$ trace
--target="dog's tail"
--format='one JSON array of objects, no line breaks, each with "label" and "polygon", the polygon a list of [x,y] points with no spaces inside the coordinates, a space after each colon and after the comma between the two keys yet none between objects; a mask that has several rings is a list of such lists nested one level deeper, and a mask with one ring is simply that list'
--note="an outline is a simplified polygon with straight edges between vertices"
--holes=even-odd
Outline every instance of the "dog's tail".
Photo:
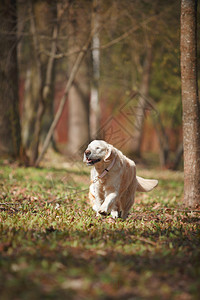
[{"label": "dog's tail", "polygon": [[158,185],[158,180],[150,179],[145,179],[141,177],[137,176],[136,175],[137,183],[137,191],[144,192],[148,192],[150,191]]}]

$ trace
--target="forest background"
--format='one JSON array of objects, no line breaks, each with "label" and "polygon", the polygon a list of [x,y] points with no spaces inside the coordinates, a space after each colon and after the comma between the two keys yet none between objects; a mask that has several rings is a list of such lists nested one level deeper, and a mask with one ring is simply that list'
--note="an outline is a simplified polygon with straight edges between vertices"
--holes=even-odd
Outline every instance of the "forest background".
[{"label": "forest background", "polygon": [[[7,41],[1,49],[1,65],[10,65],[10,76],[6,85],[2,80],[1,93],[8,94],[8,90],[15,103],[19,103],[21,134],[19,147],[29,165],[38,165],[42,157],[38,150],[43,148],[49,130],[54,119],[54,130],[50,133],[49,138],[53,147],[63,153],[77,158],[81,155],[89,141],[95,138],[102,138],[119,148],[134,159],[148,158],[147,153],[155,153],[150,156],[152,161],[159,156],[160,166],[175,169],[180,166],[183,149],[182,142],[181,109],[180,51],[179,47],[180,33],[180,1],[97,1],[82,0],[76,1],[28,1],[20,0],[11,2],[9,9],[5,5],[1,7],[3,25],[1,29],[1,40],[8,36]],[[5,139],[13,134],[13,127],[17,128],[15,121],[11,127],[5,120],[8,116],[6,107],[9,101],[3,102],[1,109],[3,113],[1,124]],[[0,151],[15,154],[17,143],[7,143]],[[56,112],[60,114],[55,123]],[[15,81],[15,89],[11,86]]]},{"label": "forest background", "polygon": [[[199,13],[196,0],[173,1],[127,0],[72,0],[68,1],[0,0],[0,201],[0,289],[1,299],[136,299],[166,299],[185,300],[200,299],[200,217],[199,213],[200,185],[199,153],[200,145],[199,101],[198,94],[196,45],[199,41]],[[158,188],[149,193],[137,193],[134,205],[126,221],[112,219],[109,215],[96,217],[88,202],[89,168],[82,163],[82,154],[90,140],[95,138],[105,139],[137,162],[137,175],[159,180]],[[181,118],[183,122],[184,152],[184,173],[164,169],[181,169],[183,147]],[[62,154],[56,154],[49,146]],[[198,21],[196,34],[196,11]]]}]

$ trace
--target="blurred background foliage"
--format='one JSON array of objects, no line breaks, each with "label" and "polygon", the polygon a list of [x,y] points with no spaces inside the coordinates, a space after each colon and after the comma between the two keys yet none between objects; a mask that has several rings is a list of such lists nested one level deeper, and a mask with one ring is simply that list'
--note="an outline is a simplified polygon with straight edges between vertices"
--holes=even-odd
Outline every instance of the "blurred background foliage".
[{"label": "blurred background foliage", "polygon": [[[182,150],[181,100],[180,96],[180,53],[179,46],[180,24],[180,1],[120,0],[59,0],[55,1],[9,0],[1,4],[0,9],[2,23],[13,25],[4,29],[3,25],[0,31],[2,43],[8,39],[13,43],[13,47],[1,47],[0,51],[8,54],[6,59],[2,54],[0,59],[3,67],[3,61],[9,61],[10,57],[14,55],[13,49],[17,48],[17,67],[19,98],[15,96],[13,102],[19,102],[19,113],[21,128],[21,146],[17,152],[23,152],[29,164],[36,165],[40,151],[43,147],[50,127],[61,102],[65,103],[60,118],[51,134],[51,146],[56,150],[68,156],[73,156],[77,158],[81,155],[85,145],[94,138],[102,138],[120,148],[136,160],[144,162],[144,157],[152,153],[161,159],[156,160],[162,167],[176,169],[181,166]],[[2,138],[0,150],[1,156],[14,152],[7,149],[13,145],[6,146]],[[84,52],[77,72],[73,72],[73,66]],[[0,99],[3,104],[6,98],[5,94],[1,93]],[[66,88],[71,78],[73,83]],[[12,19],[13,15],[17,16],[14,23]],[[0,90],[4,89],[3,82]],[[11,134],[8,130],[6,137]]]}]

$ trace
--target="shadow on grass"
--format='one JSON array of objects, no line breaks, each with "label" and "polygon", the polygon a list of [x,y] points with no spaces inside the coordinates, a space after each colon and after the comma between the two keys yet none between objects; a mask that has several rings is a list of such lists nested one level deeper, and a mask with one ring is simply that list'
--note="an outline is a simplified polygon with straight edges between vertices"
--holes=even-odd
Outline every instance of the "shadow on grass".
[{"label": "shadow on grass", "polygon": [[[180,228],[169,231],[156,231],[151,233],[148,229],[139,237],[134,229],[115,231],[107,229],[92,232],[92,226],[90,230],[59,231],[48,227],[45,232],[9,229],[9,238],[0,243],[0,287],[1,299],[196,299],[200,286],[200,252],[199,248],[200,236],[198,230],[179,233]],[[6,236],[4,229],[1,233]]]}]

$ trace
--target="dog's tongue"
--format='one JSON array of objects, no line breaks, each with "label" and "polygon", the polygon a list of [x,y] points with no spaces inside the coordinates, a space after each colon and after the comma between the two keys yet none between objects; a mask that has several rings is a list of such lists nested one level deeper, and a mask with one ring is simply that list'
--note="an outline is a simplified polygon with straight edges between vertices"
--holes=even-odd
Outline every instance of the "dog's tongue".
[{"label": "dog's tongue", "polygon": [[101,160],[99,159],[91,159],[87,158],[87,163],[91,165],[92,164],[93,165]]}]

